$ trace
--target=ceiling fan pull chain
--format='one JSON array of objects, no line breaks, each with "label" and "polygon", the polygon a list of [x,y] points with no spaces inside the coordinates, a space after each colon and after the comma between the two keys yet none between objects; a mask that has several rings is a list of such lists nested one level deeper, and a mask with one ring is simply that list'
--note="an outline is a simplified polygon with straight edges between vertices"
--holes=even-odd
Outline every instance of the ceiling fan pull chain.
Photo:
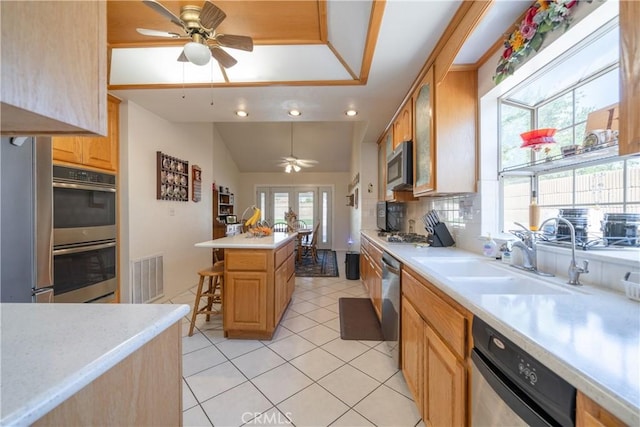
[{"label": "ceiling fan pull chain", "polygon": [[186,63],[182,62],[182,99],[185,99],[185,64]]}]

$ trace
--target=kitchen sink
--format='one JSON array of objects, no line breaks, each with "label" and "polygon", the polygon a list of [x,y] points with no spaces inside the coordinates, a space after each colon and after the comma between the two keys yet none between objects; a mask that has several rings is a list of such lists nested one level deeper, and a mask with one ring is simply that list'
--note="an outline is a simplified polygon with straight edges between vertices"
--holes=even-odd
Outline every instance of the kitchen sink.
[{"label": "kitchen sink", "polygon": [[559,279],[542,279],[529,273],[524,273],[500,263],[475,257],[413,257],[413,260],[427,268],[435,274],[442,277],[454,288],[479,294],[508,294],[531,295],[569,295],[583,292],[576,289],[565,287]]}]

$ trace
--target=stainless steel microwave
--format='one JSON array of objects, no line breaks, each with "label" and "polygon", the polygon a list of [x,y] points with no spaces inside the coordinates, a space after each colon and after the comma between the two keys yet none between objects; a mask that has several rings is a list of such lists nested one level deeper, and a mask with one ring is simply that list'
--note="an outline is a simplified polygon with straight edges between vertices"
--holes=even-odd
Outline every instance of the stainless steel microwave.
[{"label": "stainless steel microwave", "polygon": [[413,189],[413,164],[412,141],[404,141],[398,145],[395,149],[387,158],[387,190],[402,191]]}]

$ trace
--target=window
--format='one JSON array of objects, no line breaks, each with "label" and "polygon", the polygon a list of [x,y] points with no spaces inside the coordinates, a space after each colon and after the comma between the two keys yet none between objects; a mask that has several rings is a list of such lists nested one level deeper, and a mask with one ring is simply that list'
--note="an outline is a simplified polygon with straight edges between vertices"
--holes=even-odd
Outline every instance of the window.
[{"label": "window", "polygon": [[[572,54],[558,60],[504,96],[499,102],[500,132],[500,166],[501,176],[502,226],[504,231],[515,229],[514,222],[527,225],[529,221],[529,204],[535,189],[541,220],[559,215],[560,209],[588,208],[588,221],[587,238],[596,240],[602,237],[602,221],[606,213],[640,213],[640,159],[615,157],[592,160],[587,164],[581,164],[579,156],[557,167],[545,166],[545,160],[561,158],[561,147],[583,144],[588,114],[616,103],[619,99],[619,53],[617,49],[619,32],[616,20],[606,24],[576,46]],[[536,150],[520,148],[521,142],[520,133],[536,128],[556,128],[555,143]]]}]

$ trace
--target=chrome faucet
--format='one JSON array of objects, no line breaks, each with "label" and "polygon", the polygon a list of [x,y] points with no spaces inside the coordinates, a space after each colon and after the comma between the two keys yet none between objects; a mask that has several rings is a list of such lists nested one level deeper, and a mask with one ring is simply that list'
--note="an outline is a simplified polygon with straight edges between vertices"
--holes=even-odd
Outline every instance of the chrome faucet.
[{"label": "chrome faucet", "polygon": [[555,218],[550,218],[546,220],[540,225],[539,229],[543,229],[544,225],[548,222],[553,220],[557,222],[558,220],[566,224],[570,228],[571,242],[572,258],[568,270],[568,275],[569,279],[568,284],[576,286],[581,286],[580,279],[580,274],[582,273],[586,274],[589,273],[588,266],[588,261],[586,260],[583,261],[583,267],[578,267],[576,264],[575,252],[576,242],[576,236],[575,229],[572,223],[566,219],[561,217]]},{"label": "chrome faucet", "polygon": [[539,271],[537,267],[537,250],[536,233],[530,230],[522,224],[515,222],[515,224],[522,228],[525,232],[524,236],[522,240],[518,240],[512,244],[512,248],[519,248],[523,256],[523,262],[521,266],[519,265],[512,264],[513,267],[532,272],[538,275],[549,277],[555,276],[553,274]]}]

